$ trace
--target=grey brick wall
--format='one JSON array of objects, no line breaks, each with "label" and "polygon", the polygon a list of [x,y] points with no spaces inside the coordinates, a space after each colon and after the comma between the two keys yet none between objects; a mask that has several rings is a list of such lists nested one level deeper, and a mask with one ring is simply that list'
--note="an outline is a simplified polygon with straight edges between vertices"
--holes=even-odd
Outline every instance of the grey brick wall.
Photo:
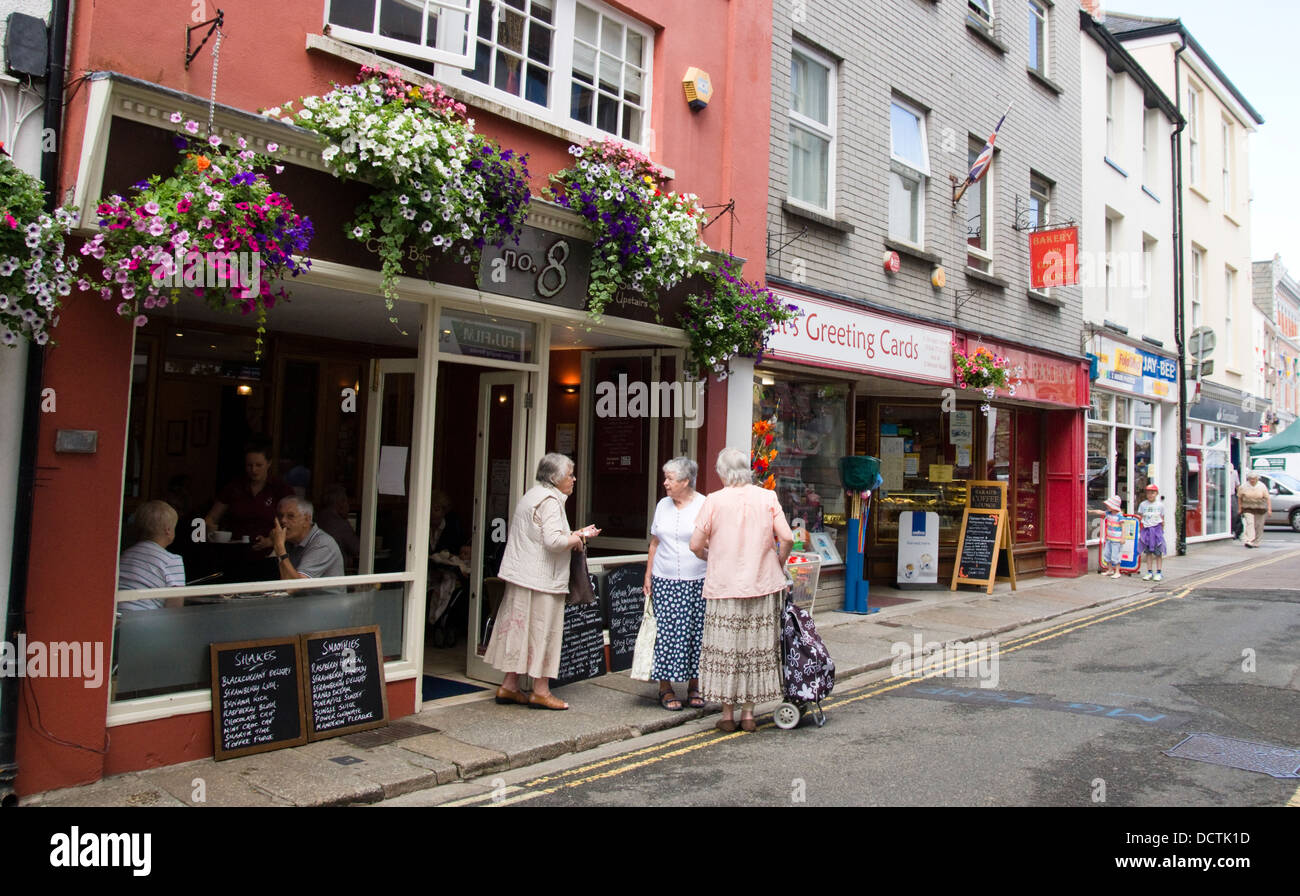
[{"label": "grey brick wall", "polygon": [[[768,260],[768,273],[914,315],[947,322],[985,336],[1075,354],[1081,353],[1081,295],[1077,286],[1053,291],[1065,304],[1058,308],[1029,299],[1028,234],[1013,229],[1017,201],[1027,203],[1031,169],[1054,182],[1051,221],[1081,220],[1080,47],[1077,0],[1056,0],[1051,12],[1048,73],[1059,94],[1028,73],[1029,33],[1025,0],[995,0],[994,37],[1004,50],[970,31],[965,0],[774,0],[771,166],[768,223],[773,248],[806,226],[809,232]],[[838,61],[837,79],[838,154],[834,170],[835,218],[854,227],[849,234],[784,208],[789,191],[790,51],[794,39]],[[901,272],[887,275],[881,262],[888,230],[890,103],[895,94],[925,109],[931,174],[926,195],[924,249],[941,257],[948,283],[940,290],[930,285],[931,263],[903,254]],[[949,174],[965,178],[969,137],[985,140],[1009,103],[1014,104],[999,135],[993,168],[992,273],[1009,284],[1002,289],[966,275],[966,198],[954,210]],[[958,293],[973,289],[979,293],[956,308]]]}]

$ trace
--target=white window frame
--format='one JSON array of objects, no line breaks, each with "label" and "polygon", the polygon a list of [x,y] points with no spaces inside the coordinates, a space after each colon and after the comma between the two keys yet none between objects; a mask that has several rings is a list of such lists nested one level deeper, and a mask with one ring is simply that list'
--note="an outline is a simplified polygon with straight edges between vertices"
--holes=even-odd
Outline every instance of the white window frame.
[{"label": "white window frame", "polygon": [[1233,301],[1236,288],[1236,271],[1230,266],[1225,266],[1224,287],[1224,341],[1226,342],[1224,363],[1226,367],[1232,368],[1236,366],[1236,348],[1233,329]]},{"label": "white window frame", "polygon": [[991,30],[996,17],[993,5],[994,0],[968,0],[968,18],[981,27]]},{"label": "white window frame", "polygon": [[[1028,0],[1029,16],[1029,45],[1031,53],[1028,62],[1028,66],[1031,70],[1044,77],[1049,77],[1051,59],[1050,50],[1051,36],[1051,7],[1041,0]],[[1041,23],[1041,40],[1038,45],[1039,63],[1036,67],[1033,63],[1032,52],[1035,45],[1036,21]]]},{"label": "white window frame", "polygon": [[440,64],[472,66],[474,55],[474,36],[480,2],[492,2],[492,0],[401,0],[406,6],[422,6],[426,12],[421,23],[427,23],[427,10],[432,7],[464,17],[464,27],[458,27],[444,16],[439,16],[439,30],[445,34],[447,40],[454,41],[458,34],[462,48],[460,52],[440,48],[444,41],[440,35],[438,47],[430,47],[379,35],[379,20],[384,0],[375,0],[374,24],[369,32],[330,23],[331,0],[325,0],[324,23],[330,36],[341,41],[366,47],[383,54],[390,54]]},{"label": "white window frame", "polygon": [[1104,251],[1103,255],[1104,275],[1104,310],[1109,315],[1112,311],[1112,301],[1115,273],[1113,262],[1113,252],[1115,219],[1108,214],[1105,219],[1104,228]]},{"label": "white window frame", "polygon": [[1158,136],[1157,131],[1160,112],[1156,109],[1144,108],[1142,156],[1143,156],[1143,167],[1142,176],[1144,185],[1153,188],[1157,186],[1155,180],[1158,175]]},{"label": "white window frame", "polygon": [[[654,133],[651,126],[653,89],[654,31],[643,23],[596,0],[555,0],[552,35],[551,81],[546,105],[542,105],[467,76],[462,70],[474,68],[473,55],[466,64],[435,65],[434,77],[444,84],[512,111],[537,119],[571,134],[594,139],[613,137],[648,151],[653,151]],[[643,73],[641,117],[641,133],[638,139],[627,139],[576,119],[570,116],[570,101],[573,79],[574,42],[576,38],[576,8],[579,4],[642,37],[643,56],[641,69]],[[475,19],[471,47],[477,52],[477,19]],[[479,3],[491,3],[495,0],[475,0]]]},{"label": "white window frame", "polygon": [[[966,262],[967,266],[988,273],[993,273],[993,245],[992,222],[994,218],[994,195],[993,182],[996,157],[996,152],[985,174],[971,189],[979,188],[980,209],[978,209],[983,247],[975,246],[967,242],[967,255],[973,257],[984,264],[982,268],[970,263],[970,257]],[[986,140],[971,134],[968,139],[968,170],[984,147]],[[966,220],[967,229],[974,216],[967,213]],[[971,203],[967,204],[967,211],[971,211]],[[968,188],[967,197],[971,195]]]},{"label": "white window frame", "polygon": [[1188,88],[1187,130],[1188,138],[1188,181],[1191,186],[1199,186],[1201,181],[1200,175],[1201,161],[1201,143],[1200,126],[1202,99],[1202,90],[1197,86],[1189,81]]},{"label": "white window frame", "polygon": [[[1055,183],[1043,175],[1031,169],[1029,181],[1029,203],[1031,211],[1037,209],[1029,223],[1031,227],[1040,227],[1051,222],[1051,206]],[[1037,294],[1050,297],[1053,293],[1053,287],[1045,287],[1035,290]]]},{"label": "white window frame", "polygon": [[1193,331],[1203,324],[1202,282],[1204,269],[1205,253],[1203,249],[1193,246],[1192,251],[1191,294],[1191,303],[1192,307],[1191,322]]},{"label": "white window frame", "polygon": [[1222,167],[1223,204],[1225,213],[1231,215],[1235,214],[1235,193],[1233,179],[1233,158],[1235,146],[1235,136],[1232,122],[1226,117],[1221,120],[1222,150],[1223,157]]},{"label": "white window frame", "polygon": [[[794,196],[792,189],[788,191],[788,199],[793,204],[833,215],[836,203],[835,188],[836,181],[837,139],[838,66],[836,61],[798,41],[794,41],[791,50],[791,64],[793,72],[794,56],[798,56],[827,69],[827,122],[823,123],[795,110],[793,106],[793,89],[789,112],[789,127],[791,132],[797,129],[825,141],[827,145],[826,202],[823,206],[807,198]],[[790,184],[793,188],[793,147],[790,146],[791,171]],[[788,137],[788,143],[792,143],[792,132]]]},{"label": "white window frame", "polygon": [[[891,238],[922,249],[925,243],[925,208],[928,195],[928,183],[930,176],[927,129],[925,112],[896,96],[891,96],[890,120],[891,124],[891,153],[889,191],[890,197],[888,234]],[[909,235],[901,235],[893,232],[893,199],[892,179],[895,174],[901,180],[914,184],[914,189],[919,191],[914,239]],[[919,168],[913,161],[896,155],[893,150],[893,109],[894,105],[917,119],[921,156]]]}]

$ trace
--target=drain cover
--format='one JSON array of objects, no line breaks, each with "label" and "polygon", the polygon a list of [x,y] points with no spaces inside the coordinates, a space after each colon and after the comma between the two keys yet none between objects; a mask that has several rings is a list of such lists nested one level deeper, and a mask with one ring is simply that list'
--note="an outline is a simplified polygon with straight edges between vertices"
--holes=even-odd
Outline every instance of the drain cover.
[{"label": "drain cover", "polygon": [[1190,759],[1248,771],[1264,773],[1276,778],[1292,779],[1300,777],[1300,750],[1195,732],[1169,751],[1165,751],[1165,755],[1175,758]]},{"label": "drain cover", "polygon": [[389,743],[408,738],[431,733],[437,733],[438,729],[418,723],[406,721],[397,721],[383,727],[361,732],[343,737],[343,741],[353,746],[370,749]]}]

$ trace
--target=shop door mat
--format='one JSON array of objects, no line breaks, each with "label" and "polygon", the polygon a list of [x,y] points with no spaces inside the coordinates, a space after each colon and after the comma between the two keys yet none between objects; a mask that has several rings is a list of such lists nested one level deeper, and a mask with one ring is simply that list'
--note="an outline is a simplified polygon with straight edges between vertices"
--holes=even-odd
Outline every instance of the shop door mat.
[{"label": "shop door mat", "polygon": [[1290,779],[1300,778],[1300,750],[1202,733],[1194,733],[1170,750],[1164,752],[1166,756],[1200,761],[1243,770],[1267,774],[1275,778]]},{"label": "shop door mat", "polygon": [[428,675],[424,675],[422,683],[422,698],[423,702],[487,690],[487,688],[452,679]]}]

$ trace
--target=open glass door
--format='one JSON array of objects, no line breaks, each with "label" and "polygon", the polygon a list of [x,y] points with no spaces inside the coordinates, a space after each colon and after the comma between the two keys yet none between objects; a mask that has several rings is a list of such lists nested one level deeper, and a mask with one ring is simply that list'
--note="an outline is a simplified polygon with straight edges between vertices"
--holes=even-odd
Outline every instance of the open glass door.
[{"label": "open glass door", "polygon": [[526,393],[529,374],[521,372],[484,373],[479,380],[475,479],[476,483],[473,516],[470,608],[466,668],[469,677],[499,683],[504,675],[481,659],[490,635],[490,627],[504,590],[504,583],[496,577],[503,553],[511,515],[515,504],[526,490],[524,465],[526,450]]},{"label": "open glass door", "polygon": [[363,574],[402,571],[406,570],[411,456],[413,442],[416,366],[416,359],[377,359],[372,362],[370,379],[371,399],[367,404],[367,421],[360,521],[360,550],[359,571]]}]

